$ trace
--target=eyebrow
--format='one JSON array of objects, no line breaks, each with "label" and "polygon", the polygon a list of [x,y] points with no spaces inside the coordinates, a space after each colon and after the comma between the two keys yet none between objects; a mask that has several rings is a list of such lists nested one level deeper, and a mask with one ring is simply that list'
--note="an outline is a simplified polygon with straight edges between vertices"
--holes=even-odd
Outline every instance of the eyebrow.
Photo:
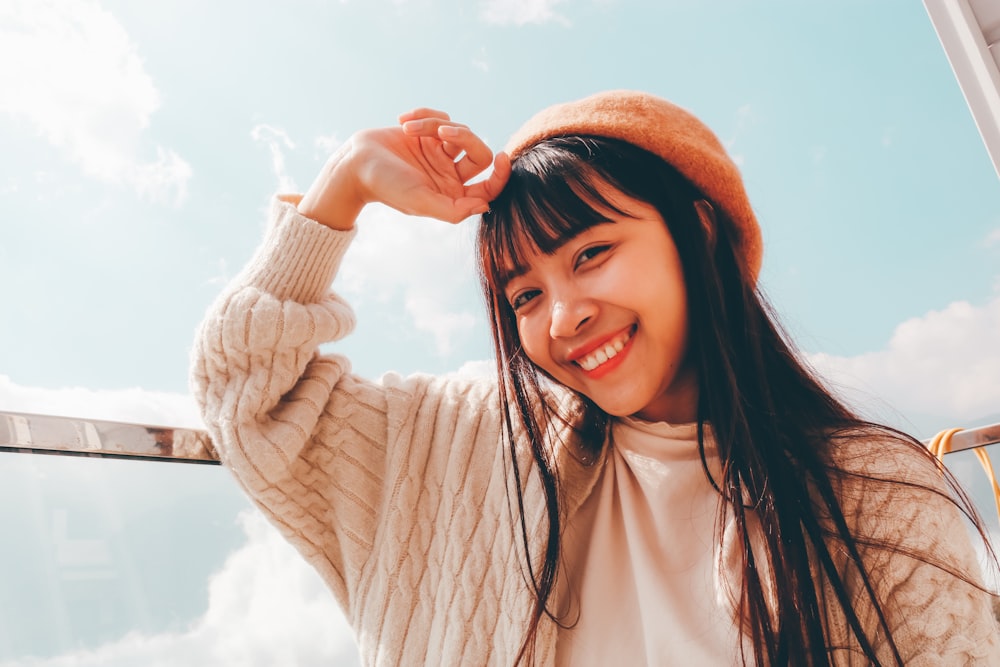
[{"label": "eyebrow", "polygon": [[[510,282],[517,278],[521,277],[528,273],[531,269],[530,265],[522,264],[518,264],[510,268],[504,269],[498,271],[498,283],[499,291],[505,291]],[[563,240],[549,251],[542,251],[547,255],[552,255],[561,248],[580,236],[598,227],[606,225],[617,224],[618,221],[606,219],[600,222],[580,230],[575,234],[570,237]]]},{"label": "eyebrow", "polygon": [[524,275],[530,270],[530,266],[521,264],[508,269],[500,270],[498,277],[498,283],[501,291],[505,291],[511,281]]}]

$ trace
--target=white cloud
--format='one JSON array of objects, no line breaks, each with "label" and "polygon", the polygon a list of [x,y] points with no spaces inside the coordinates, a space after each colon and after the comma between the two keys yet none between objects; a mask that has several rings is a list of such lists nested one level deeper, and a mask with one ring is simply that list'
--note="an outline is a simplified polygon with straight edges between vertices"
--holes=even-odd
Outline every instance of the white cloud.
[{"label": "white cloud", "polygon": [[232,277],[226,257],[219,257],[216,261],[216,270],[215,274],[206,280],[204,284],[216,286],[220,288],[228,284]]},{"label": "white cloud", "polygon": [[129,178],[135,190],[140,196],[156,203],[179,204],[185,200],[187,195],[186,185],[192,175],[192,167],[174,151],[157,146],[157,160],[133,165]]},{"label": "white cloud", "polygon": [[497,373],[495,361],[491,360],[474,360],[465,362],[459,369],[450,374],[451,375],[462,378],[481,379],[486,379],[495,378]]},{"label": "white cloud", "polygon": [[[229,556],[222,569],[210,578],[208,610],[185,631],[152,635],[131,633],[118,640],[93,649],[84,649],[45,659],[18,659],[16,667],[185,667],[192,665],[211,665],[219,667],[268,667],[275,665],[294,667],[311,667],[315,665],[360,665],[352,632],[328,590],[315,572],[258,512],[246,512],[239,517],[248,538],[247,543]],[[15,667],[14,661],[0,667]]]},{"label": "white cloud", "polygon": [[20,188],[20,182],[13,177],[9,177],[6,182],[0,185],[0,196],[1,196],[18,192]]},{"label": "white cloud", "polygon": [[283,129],[264,124],[258,124],[251,131],[251,138],[256,142],[266,145],[271,153],[272,168],[278,180],[279,191],[283,193],[299,192],[296,184],[287,171],[285,160],[284,150],[294,150],[295,144]]},{"label": "white cloud", "polygon": [[472,66],[484,73],[488,73],[490,68],[487,52],[485,47],[480,47],[479,52],[471,61]]},{"label": "white cloud", "polygon": [[[0,12],[0,113],[28,122],[37,132],[91,177],[104,182],[127,186],[151,201],[180,205],[185,200],[192,169],[175,151],[144,140],[152,114],[160,105],[160,95],[126,31],[113,15],[93,0],[5,0]],[[144,157],[148,151],[156,154],[155,160]]]},{"label": "white cloud", "polygon": [[554,11],[557,5],[561,4],[566,0],[485,0],[482,7],[481,17],[488,23],[503,25],[514,25],[539,24],[553,22],[569,25],[568,19]]},{"label": "white cloud", "polygon": [[315,138],[314,144],[317,149],[318,153],[315,157],[324,161],[340,147],[344,143],[335,133],[330,135],[322,135]]},{"label": "white cloud", "polygon": [[[26,658],[0,663],[0,667],[103,667],[216,665],[220,667],[260,667],[278,665],[309,667],[320,664],[359,665],[351,630],[324,583],[258,511],[243,513],[239,518],[248,538],[245,545],[230,555],[222,569],[210,578],[208,610],[185,631],[146,635],[135,632],[97,648],[83,649],[48,658]],[[196,427],[200,424],[191,396],[133,389],[114,391],[77,388],[51,389],[21,386],[0,374],[0,410],[74,416],[142,423]],[[104,547],[92,541],[64,540],[58,544],[74,550],[61,555],[101,560]]]},{"label": "white cloud", "polygon": [[983,247],[987,247],[1000,246],[1000,226],[987,234],[982,243]]},{"label": "white cloud", "polygon": [[884,148],[888,148],[892,146],[896,132],[896,128],[893,126],[888,126],[883,132],[880,142]]},{"label": "white cloud", "polygon": [[384,206],[372,205],[364,210],[358,224],[359,234],[345,260],[338,279],[345,290],[362,299],[367,296],[384,301],[401,294],[406,312],[412,320],[416,329],[433,335],[439,354],[449,354],[456,339],[473,331],[479,312],[468,307],[470,302],[478,304],[472,295],[477,288],[471,245],[466,235],[466,225],[452,225],[438,221],[406,216]]},{"label": "white cloud", "polygon": [[735,115],[735,122],[732,136],[724,142],[726,149],[734,163],[741,168],[745,165],[745,155],[736,152],[736,148],[740,137],[744,134],[747,127],[756,121],[752,104],[746,103],[737,108]]},{"label": "white cloud", "polygon": [[810,362],[835,384],[845,388],[846,397],[855,405],[861,405],[875,396],[883,398],[905,414],[917,415],[928,414],[959,420],[972,420],[1000,413],[1000,295],[982,306],[975,306],[963,301],[956,302],[939,311],[934,311],[899,324],[885,349],[850,357],[841,357],[821,353],[808,355]]},{"label": "white cloud", "polygon": [[416,329],[430,333],[434,338],[438,353],[445,355],[451,351],[453,341],[456,336],[472,331],[477,320],[475,315],[468,311],[454,311],[441,301],[439,291],[433,283],[440,281],[427,280],[425,285],[410,286],[406,289],[405,304],[406,311],[412,318]]},{"label": "white cloud", "polygon": [[115,390],[96,390],[79,387],[53,389],[18,385],[5,375],[0,375],[0,410],[146,424],[192,428],[201,428],[201,422],[193,398],[185,394],[149,391],[138,388]]}]

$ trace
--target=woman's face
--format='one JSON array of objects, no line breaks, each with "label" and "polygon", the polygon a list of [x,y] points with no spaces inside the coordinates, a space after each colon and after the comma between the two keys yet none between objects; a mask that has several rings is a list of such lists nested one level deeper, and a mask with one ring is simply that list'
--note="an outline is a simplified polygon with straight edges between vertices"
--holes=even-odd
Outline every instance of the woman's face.
[{"label": "woman's face", "polygon": [[533,363],[558,382],[585,395],[607,413],[616,416],[634,415],[647,421],[688,422],[696,419],[697,383],[695,371],[686,363],[688,331],[686,292],[678,251],[663,219],[652,206],[613,191],[607,199],[629,215],[608,212],[608,222],[588,228],[548,256],[538,251],[529,254],[526,271],[510,279],[504,292],[515,313],[522,348]]}]

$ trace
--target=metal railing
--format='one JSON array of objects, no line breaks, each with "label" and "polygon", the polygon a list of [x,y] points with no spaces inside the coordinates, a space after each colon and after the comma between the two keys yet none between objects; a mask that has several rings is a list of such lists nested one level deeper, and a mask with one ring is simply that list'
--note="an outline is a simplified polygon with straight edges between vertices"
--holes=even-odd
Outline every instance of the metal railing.
[{"label": "metal railing", "polygon": [[[219,464],[219,459],[207,433],[199,430],[13,412],[0,411],[0,451],[95,457],[104,457],[209,464]],[[955,452],[1000,443],[1000,423],[964,430],[953,436],[951,443],[951,452]]]},{"label": "metal railing", "polygon": [[219,459],[206,431],[198,430],[24,413],[0,411],[0,451],[108,458],[115,458],[209,464],[219,464]]}]

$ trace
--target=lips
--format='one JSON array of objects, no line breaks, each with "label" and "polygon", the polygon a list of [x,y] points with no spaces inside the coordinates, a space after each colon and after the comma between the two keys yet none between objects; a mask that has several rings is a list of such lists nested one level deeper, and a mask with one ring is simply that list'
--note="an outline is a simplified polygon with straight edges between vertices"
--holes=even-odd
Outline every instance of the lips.
[{"label": "lips", "polygon": [[630,326],[617,333],[595,344],[589,345],[575,351],[569,356],[570,361],[579,367],[590,376],[596,378],[604,375],[618,365],[635,333],[635,326]]}]

